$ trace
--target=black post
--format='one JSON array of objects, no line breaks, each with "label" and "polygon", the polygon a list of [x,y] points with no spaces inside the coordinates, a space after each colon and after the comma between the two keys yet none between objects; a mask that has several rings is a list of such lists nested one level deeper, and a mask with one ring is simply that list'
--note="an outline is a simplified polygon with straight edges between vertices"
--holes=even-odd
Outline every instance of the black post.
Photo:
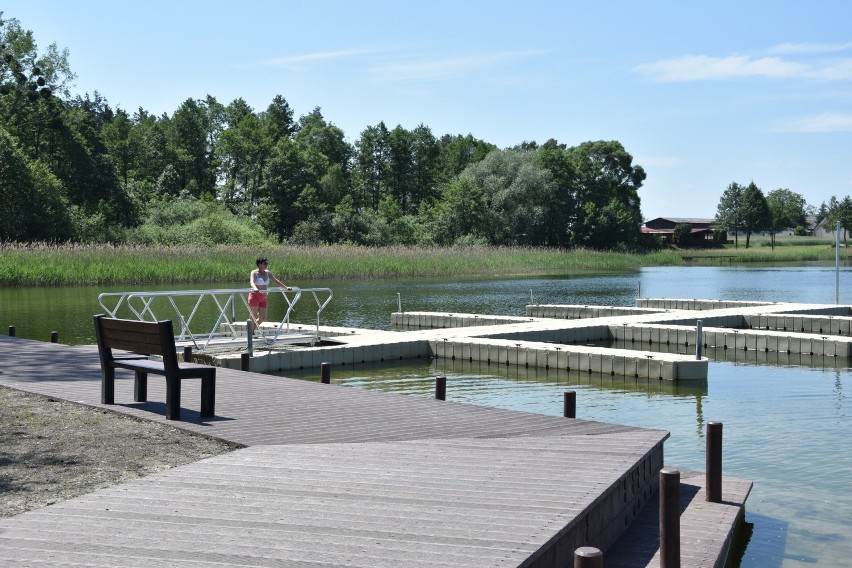
[{"label": "black post", "polygon": [[575,550],[573,568],[603,568],[603,554],[599,549],[592,547],[580,547]]},{"label": "black post", "polygon": [[572,390],[564,391],[564,403],[563,416],[567,418],[576,418],[576,392]]},{"label": "black post", "polygon": [[12,325],[11,324],[8,328],[8,335],[11,337],[15,337],[16,333],[16,327]]},{"label": "black post", "polygon": [[250,369],[250,354],[248,353],[242,353],[241,356],[241,370],[244,371],[249,371]]},{"label": "black post", "polygon": [[446,396],[446,376],[436,376],[435,391],[435,398],[439,400],[445,400]]},{"label": "black post", "polygon": [[680,471],[673,468],[662,468],[659,475],[659,498],[660,568],[680,568]]},{"label": "black post", "polygon": [[51,334],[50,339],[51,343],[58,343],[58,331],[52,331]]},{"label": "black post", "polygon": [[718,503],[722,501],[722,442],[723,426],[722,422],[711,421],[707,423],[706,458],[706,476],[705,485],[706,501],[711,502]]},{"label": "black post", "polygon": [[192,361],[192,346],[185,346],[183,352],[183,358],[184,362],[189,363],[193,362]]},{"label": "black post", "polygon": [[325,384],[330,384],[331,376],[331,363],[327,362],[321,362],[321,382]]}]

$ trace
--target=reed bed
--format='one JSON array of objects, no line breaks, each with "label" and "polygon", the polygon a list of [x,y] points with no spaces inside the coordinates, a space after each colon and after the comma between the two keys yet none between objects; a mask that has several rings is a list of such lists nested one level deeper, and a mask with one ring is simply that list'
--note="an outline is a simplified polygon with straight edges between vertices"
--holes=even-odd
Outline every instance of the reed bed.
[{"label": "reed bed", "polygon": [[257,256],[269,257],[271,271],[285,281],[340,279],[405,278],[439,276],[505,276],[569,274],[579,271],[623,271],[645,266],[681,265],[684,253],[698,259],[702,256],[734,255],[737,262],[795,262],[834,259],[834,249],[826,246],[736,249],[697,251],[668,250],[647,254],[517,247],[361,247],[337,245],[329,246],[275,246],[264,248],[245,246],[191,246],[155,247],[128,245],[34,244],[0,243],[0,286],[58,286],[196,282],[201,283],[220,283],[246,280]]}]

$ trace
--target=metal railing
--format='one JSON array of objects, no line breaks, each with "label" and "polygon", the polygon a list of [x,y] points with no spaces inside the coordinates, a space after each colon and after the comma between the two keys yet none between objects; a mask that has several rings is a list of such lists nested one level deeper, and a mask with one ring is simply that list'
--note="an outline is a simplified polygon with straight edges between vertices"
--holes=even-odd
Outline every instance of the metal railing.
[{"label": "metal railing", "polygon": [[[247,340],[247,328],[241,323],[253,320],[246,296],[252,289],[239,289],[115,292],[101,293],[98,297],[99,304],[110,317],[117,318],[130,314],[140,321],[159,321],[172,318],[176,333],[176,343],[191,344],[198,349],[205,349],[211,344]],[[281,294],[287,307],[284,316],[273,328],[267,327],[258,329],[268,344],[279,342],[307,342],[313,345],[319,338],[320,315],[334,296],[330,288],[294,288],[290,290],[276,287],[265,291],[270,295]],[[291,332],[290,319],[294,309],[303,295],[310,295],[316,303],[316,325],[313,333],[307,334],[302,329],[297,333]],[[245,308],[246,318],[237,323],[238,305]],[[203,325],[210,325],[210,319],[216,319],[209,331],[197,329]],[[200,314],[207,310],[206,324]]]}]

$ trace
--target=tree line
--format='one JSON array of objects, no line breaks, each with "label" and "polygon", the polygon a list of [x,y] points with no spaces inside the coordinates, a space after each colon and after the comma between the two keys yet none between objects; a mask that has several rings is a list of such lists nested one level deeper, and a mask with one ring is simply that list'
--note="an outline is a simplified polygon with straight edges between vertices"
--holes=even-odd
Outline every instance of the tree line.
[{"label": "tree line", "polygon": [[738,243],[738,237],[741,232],[745,237],[745,248],[749,247],[752,234],[762,232],[769,233],[771,246],[775,247],[775,238],[778,233],[791,230],[796,234],[803,236],[807,234],[807,216],[814,216],[817,221],[824,220],[832,226],[839,221],[844,229],[844,239],[849,228],[852,228],[852,199],[849,195],[840,200],[833,196],[817,208],[808,204],[803,196],[786,188],[781,188],[765,193],[752,181],[747,185],[732,182],[723,193],[717,207],[716,222],[721,229],[734,233],[736,247]]},{"label": "tree line", "polygon": [[638,193],[647,174],[618,141],[589,141],[572,147],[552,139],[540,144],[528,141],[503,150],[470,134],[435,135],[428,126],[390,128],[383,122],[365,128],[353,143],[318,108],[298,117],[282,95],[275,96],[266,108],[258,111],[239,98],[225,105],[212,96],[186,99],[173,113],[156,116],[141,108],[133,112],[111,106],[99,93],[71,96],[70,87],[74,79],[66,51],[53,44],[40,53],[32,33],[0,12],[0,199],[0,240],[136,243],[149,244],[256,242],[386,244],[480,244],[633,249],[642,246],[639,230],[642,218]]}]

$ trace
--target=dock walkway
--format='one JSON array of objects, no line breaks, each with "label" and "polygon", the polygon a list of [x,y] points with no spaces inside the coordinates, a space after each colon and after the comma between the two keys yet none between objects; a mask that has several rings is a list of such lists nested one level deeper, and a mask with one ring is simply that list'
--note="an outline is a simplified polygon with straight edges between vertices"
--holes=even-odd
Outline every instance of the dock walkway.
[{"label": "dock walkway", "polygon": [[[183,383],[182,420],[169,425],[244,445],[244,449],[169,470],[0,521],[0,565],[32,565],[213,566],[570,566],[573,550],[580,545],[618,550],[625,527],[640,527],[651,502],[668,432],[481,407],[221,369],[217,373],[216,418],[200,418],[198,381]],[[77,347],[0,337],[0,385],[100,407],[100,368],[95,346]],[[149,381],[149,403],[134,403],[132,373],[117,374],[116,403],[110,409],[144,419],[164,422],[165,381]],[[693,566],[715,566],[728,550],[730,525],[715,538],[690,538],[683,527],[684,558],[706,558]],[[726,512],[717,521],[740,514],[751,484],[725,480],[723,503],[709,508]],[[618,566],[651,566],[652,556],[643,553]],[[657,537],[653,531],[639,535],[646,549]]]}]

